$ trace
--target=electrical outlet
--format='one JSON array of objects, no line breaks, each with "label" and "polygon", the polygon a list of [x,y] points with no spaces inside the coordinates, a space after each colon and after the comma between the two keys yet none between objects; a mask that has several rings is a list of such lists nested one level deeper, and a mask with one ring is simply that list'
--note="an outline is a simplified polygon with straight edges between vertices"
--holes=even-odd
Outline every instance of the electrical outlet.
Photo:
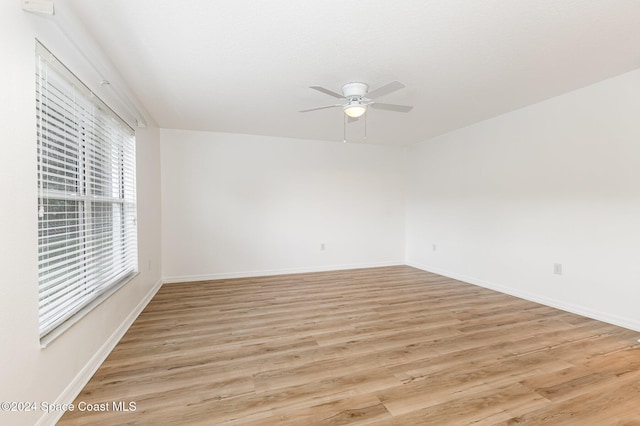
[{"label": "electrical outlet", "polygon": [[320,246],[320,251],[324,251],[326,250],[326,246],[325,243],[321,243]]},{"label": "electrical outlet", "polygon": [[435,251],[433,252],[437,251],[437,247],[436,244],[432,244],[432,251]]},{"label": "electrical outlet", "polygon": [[553,273],[558,275],[562,275],[562,264],[556,263],[554,263],[553,266]]}]

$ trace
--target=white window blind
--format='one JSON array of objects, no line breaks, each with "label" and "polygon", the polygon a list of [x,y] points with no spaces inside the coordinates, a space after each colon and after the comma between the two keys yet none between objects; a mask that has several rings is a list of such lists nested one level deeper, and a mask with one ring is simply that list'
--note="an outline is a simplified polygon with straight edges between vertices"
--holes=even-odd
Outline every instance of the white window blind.
[{"label": "white window blind", "polygon": [[122,284],[137,272],[137,241],[135,175],[135,135],[132,129],[94,95],[44,47],[38,43],[36,51],[36,96],[38,179],[38,227],[39,319],[41,339],[62,325],[79,316],[96,303],[98,299]]}]

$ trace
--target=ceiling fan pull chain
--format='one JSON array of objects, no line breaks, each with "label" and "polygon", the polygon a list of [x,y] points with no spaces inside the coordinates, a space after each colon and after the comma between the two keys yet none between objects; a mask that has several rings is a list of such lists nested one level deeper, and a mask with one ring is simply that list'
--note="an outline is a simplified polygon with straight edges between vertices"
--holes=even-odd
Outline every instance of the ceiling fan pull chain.
[{"label": "ceiling fan pull chain", "polygon": [[346,128],[347,116],[344,114],[342,114],[343,118],[343,143],[346,143]]},{"label": "ceiling fan pull chain", "polygon": [[364,114],[364,140],[368,139],[367,138],[367,115],[369,114]]}]

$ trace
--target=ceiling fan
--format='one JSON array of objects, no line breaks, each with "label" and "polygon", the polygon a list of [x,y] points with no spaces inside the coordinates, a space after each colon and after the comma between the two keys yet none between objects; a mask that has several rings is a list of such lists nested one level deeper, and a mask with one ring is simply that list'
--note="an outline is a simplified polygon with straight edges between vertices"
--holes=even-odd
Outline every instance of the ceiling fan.
[{"label": "ceiling fan", "polygon": [[409,106],[383,103],[376,102],[374,99],[396,91],[405,87],[405,85],[397,81],[393,81],[368,93],[369,86],[366,83],[356,82],[347,83],[342,86],[342,94],[340,94],[320,86],[311,86],[310,88],[342,100],[342,103],[303,110],[299,112],[307,112],[329,108],[342,107],[344,112],[350,120],[354,120],[366,113],[368,107],[379,109],[405,113],[411,111],[413,107]]}]

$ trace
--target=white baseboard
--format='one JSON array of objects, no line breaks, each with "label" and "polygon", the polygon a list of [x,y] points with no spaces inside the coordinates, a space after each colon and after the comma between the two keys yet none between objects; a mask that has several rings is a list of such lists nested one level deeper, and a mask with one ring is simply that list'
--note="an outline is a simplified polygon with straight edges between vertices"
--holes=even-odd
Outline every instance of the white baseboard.
[{"label": "white baseboard", "polygon": [[284,275],[300,273],[321,272],[343,270],[367,268],[404,265],[406,263],[402,260],[397,261],[393,261],[370,263],[333,265],[316,267],[289,268],[285,269],[261,270],[221,273],[198,275],[172,276],[162,278],[164,284],[170,283],[187,282],[202,281],[226,279],[256,277],[263,276]]},{"label": "white baseboard", "polygon": [[[117,344],[135,320],[161,287],[163,281],[157,281],[153,286],[109,338],[96,353],[87,363],[56,400],[54,404],[67,404],[72,403]],[[41,417],[36,423],[37,426],[54,425],[63,415],[65,411],[53,411]]]},{"label": "white baseboard", "polygon": [[640,332],[640,322],[636,320],[619,316],[609,313],[595,310],[563,301],[532,293],[468,276],[444,270],[428,265],[420,264],[412,262],[407,262],[406,264],[415,268],[430,272],[489,289],[551,307],[621,327]]}]

